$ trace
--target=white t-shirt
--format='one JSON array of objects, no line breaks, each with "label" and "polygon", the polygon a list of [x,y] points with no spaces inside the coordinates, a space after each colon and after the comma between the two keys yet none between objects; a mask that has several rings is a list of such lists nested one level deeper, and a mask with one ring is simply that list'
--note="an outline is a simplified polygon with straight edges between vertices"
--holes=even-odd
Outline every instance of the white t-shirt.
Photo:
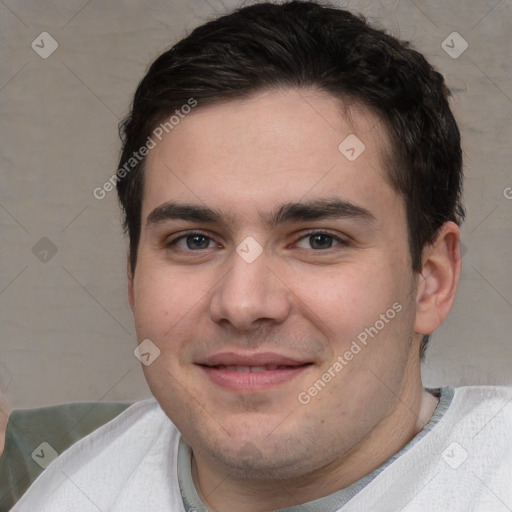
[{"label": "white t-shirt", "polygon": [[[439,407],[447,409],[433,420],[405,447],[380,468],[345,490],[307,504],[282,510],[290,511],[356,512],[511,512],[512,505],[512,388],[498,387],[466,387],[454,389],[444,388]],[[189,449],[177,430],[153,398],[133,405],[115,419],[73,445],[52,463],[33,484],[12,510],[19,512],[197,512],[206,509],[191,486]],[[184,507],[182,492],[188,503],[198,503],[196,510]],[[351,489],[352,493],[347,501],[342,495]]]}]

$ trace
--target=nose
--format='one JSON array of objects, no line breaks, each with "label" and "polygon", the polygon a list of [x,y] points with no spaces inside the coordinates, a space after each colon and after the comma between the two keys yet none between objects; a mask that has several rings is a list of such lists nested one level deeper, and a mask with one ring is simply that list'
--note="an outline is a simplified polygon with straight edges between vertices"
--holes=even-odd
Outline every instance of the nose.
[{"label": "nose", "polygon": [[229,324],[241,331],[250,331],[262,326],[262,324],[282,323],[290,313],[292,292],[279,276],[275,266],[271,267],[270,260],[263,251],[255,261],[248,262],[238,254],[234,252],[230,259],[230,269],[214,290],[211,297],[210,314],[212,321],[221,324]]}]

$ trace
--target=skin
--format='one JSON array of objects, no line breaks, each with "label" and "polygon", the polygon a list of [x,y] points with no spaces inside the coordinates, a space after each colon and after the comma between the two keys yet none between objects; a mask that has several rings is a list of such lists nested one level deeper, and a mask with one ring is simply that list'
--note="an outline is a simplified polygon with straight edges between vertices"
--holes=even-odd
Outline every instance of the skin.
[{"label": "skin", "polygon": [[[460,273],[459,230],[451,221],[443,226],[435,243],[424,248],[422,273],[412,272],[403,201],[385,180],[384,156],[390,143],[376,116],[364,107],[342,105],[332,96],[313,90],[262,91],[248,98],[194,109],[147,156],[142,215],[142,230],[135,273],[129,269],[129,297],[139,341],[150,338],[162,354],[144,370],[151,391],[193,448],[193,476],[199,494],[212,511],[264,511],[304,503],[336,491],[360,479],[401,449],[431,417],[437,402],[421,385],[419,350],[421,335],[433,332],[443,322],[453,303]],[[294,378],[263,391],[231,391],[212,382],[198,362],[222,350],[245,354],[274,352],[312,363]],[[284,203],[339,198],[370,212],[373,219],[350,217],[293,221],[271,227],[261,217]],[[397,302],[403,309],[378,332],[308,404],[299,403],[298,396],[324,375],[364,329],[372,326]],[[170,201],[217,209],[226,218],[223,224],[174,219],[147,222],[154,209]],[[355,134],[367,147],[352,163],[337,148],[349,134]],[[262,247],[262,253],[250,264],[235,251],[249,235]],[[193,228],[207,237],[200,249],[190,247],[182,236]],[[334,238],[310,240],[309,229],[319,230]]]}]

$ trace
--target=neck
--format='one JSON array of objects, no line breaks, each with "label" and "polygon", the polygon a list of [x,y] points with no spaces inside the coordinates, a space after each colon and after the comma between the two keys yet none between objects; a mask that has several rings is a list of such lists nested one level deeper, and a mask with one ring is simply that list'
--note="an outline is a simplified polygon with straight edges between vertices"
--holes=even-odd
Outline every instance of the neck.
[{"label": "neck", "polygon": [[198,460],[193,454],[192,472],[195,485],[199,495],[208,508],[217,512],[225,512],[238,508],[248,512],[262,512],[302,504],[328,495],[345,488],[372,472],[405,446],[429,421],[438,403],[438,399],[423,389],[419,370],[408,374],[415,374],[414,383],[407,376],[404,380],[403,393],[398,399],[394,410],[376,426],[368,436],[364,438],[348,452],[343,454],[316,471],[289,480],[278,480],[271,478],[254,481],[235,478],[227,472],[219,471],[217,467],[202,458]]}]

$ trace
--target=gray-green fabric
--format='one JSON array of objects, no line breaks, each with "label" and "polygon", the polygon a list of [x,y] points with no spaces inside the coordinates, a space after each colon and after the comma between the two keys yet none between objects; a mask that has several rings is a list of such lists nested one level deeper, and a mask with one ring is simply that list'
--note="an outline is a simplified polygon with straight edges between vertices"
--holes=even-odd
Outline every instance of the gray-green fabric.
[{"label": "gray-green fabric", "polygon": [[[9,511],[39,474],[44,470],[36,461],[38,456],[32,454],[43,442],[47,443],[59,454],[76,442],[112,419],[122,412],[131,404],[127,403],[95,403],[83,402],[58,405],[34,409],[21,410],[14,410],[10,415],[6,431],[5,447],[4,452],[0,460],[0,512],[5,512]],[[35,454],[41,453],[39,449]]]},{"label": "gray-green fabric", "polygon": [[[385,469],[397,459],[410,449],[421,439],[431,431],[444,415],[452,401],[455,391],[453,387],[444,387],[439,389],[429,390],[433,395],[439,398],[439,402],[430,420],[420,432],[403,448],[378,468],[358,481],[347,487],[328,496],[303,504],[273,511],[276,512],[336,512],[381,473]],[[180,440],[178,455],[178,479],[182,498],[186,510],[197,512],[209,512],[196,491],[192,476],[192,452],[191,448],[182,436]]]}]

